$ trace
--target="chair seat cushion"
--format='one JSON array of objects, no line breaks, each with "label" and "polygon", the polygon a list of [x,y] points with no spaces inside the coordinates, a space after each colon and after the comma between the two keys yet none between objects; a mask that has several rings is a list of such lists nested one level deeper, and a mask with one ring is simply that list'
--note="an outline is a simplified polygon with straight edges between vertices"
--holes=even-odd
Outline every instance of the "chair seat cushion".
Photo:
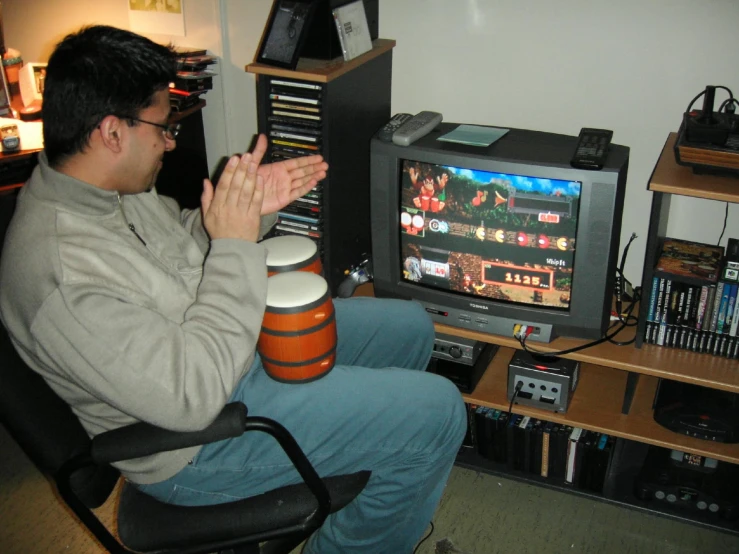
[{"label": "chair seat cushion", "polygon": [[[126,483],[121,494],[118,516],[118,528],[120,539],[129,548],[142,552],[179,548],[196,544],[213,544],[254,535],[259,541],[263,540],[264,532],[300,524],[317,508],[317,501],[305,484],[291,485],[249,498],[227,503],[195,507],[166,504],[140,491],[134,486]],[[371,472],[361,472],[322,479],[330,492],[332,513],[344,507],[359,494],[366,484]]]}]

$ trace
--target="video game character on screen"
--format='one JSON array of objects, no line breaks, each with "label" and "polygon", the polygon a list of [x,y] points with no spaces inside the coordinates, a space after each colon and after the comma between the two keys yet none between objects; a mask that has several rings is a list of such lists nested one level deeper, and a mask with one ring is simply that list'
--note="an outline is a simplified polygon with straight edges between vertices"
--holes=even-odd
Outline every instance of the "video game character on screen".
[{"label": "video game character on screen", "polygon": [[572,289],[572,277],[581,186],[581,182],[498,173],[404,160],[401,178],[400,224],[403,279],[421,284],[474,296],[483,296],[505,301],[568,310]]}]

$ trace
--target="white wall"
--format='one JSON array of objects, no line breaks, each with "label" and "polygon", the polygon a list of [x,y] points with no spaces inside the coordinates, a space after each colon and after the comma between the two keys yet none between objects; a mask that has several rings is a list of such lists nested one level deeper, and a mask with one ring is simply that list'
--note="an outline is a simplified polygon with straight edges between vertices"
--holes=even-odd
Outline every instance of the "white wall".
[{"label": "white wall", "polygon": [[[668,133],[678,129],[683,112],[692,98],[708,85],[726,85],[739,96],[739,75],[736,56],[736,29],[739,22],[739,3],[735,0],[533,0],[380,0],[380,35],[398,40],[394,51],[392,107],[394,112],[415,112],[426,109],[442,112],[447,121],[517,127],[576,135],[581,127],[600,127],[614,130],[614,142],[632,147],[621,243],[623,247],[633,231],[640,237],[630,247],[625,275],[637,284],[641,277],[651,195],[645,188]],[[724,217],[724,202],[673,200],[668,234],[714,244],[719,238]],[[722,243],[730,236],[739,237],[739,205],[730,205],[729,224]],[[727,98],[723,92],[718,92],[717,103]]]},{"label": "white wall", "polygon": [[[639,235],[630,250],[625,274],[636,283],[640,280],[651,196],[645,187],[669,131],[676,131],[688,102],[708,84],[729,86],[739,96],[735,32],[739,17],[739,2],[733,0],[477,0],[380,0],[380,36],[397,40],[393,61],[392,112],[441,111],[447,121],[517,127],[576,135],[583,126],[612,128],[615,142],[632,147],[621,246],[633,231]],[[211,170],[222,155],[246,149],[257,130],[254,77],[243,70],[253,58],[273,0],[185,0],[187,37],[151,37],[191,45],[203,45],[222,58],[220,70],[223,89],[208,92],[205,114],[206,134]],[[3,0],[8,45],[20,48],[26,61],[44,61],[59,37],[80,25],[94,21],[127,27],[126,0]],[[725,203],[677,199],[673,203],[668,234],[714,244],[721,233]],[[739,237],[739,205],[731,205],[725,237]]]}]

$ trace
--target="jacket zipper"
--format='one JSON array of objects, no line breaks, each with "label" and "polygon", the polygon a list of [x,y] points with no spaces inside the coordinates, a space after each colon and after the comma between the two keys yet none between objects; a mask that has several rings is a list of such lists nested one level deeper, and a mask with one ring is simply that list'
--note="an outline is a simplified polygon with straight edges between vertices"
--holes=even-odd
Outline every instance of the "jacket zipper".
[{"label": "jacket zipper", "polygon": [[139,240],[145,247],[146,243],[144,240],[137,232],[134,225],[128,221],[125,215],[125,211],[123,209],[121,193],[117,193],[118,204],[122,215],[126,224],[131,231]]}]

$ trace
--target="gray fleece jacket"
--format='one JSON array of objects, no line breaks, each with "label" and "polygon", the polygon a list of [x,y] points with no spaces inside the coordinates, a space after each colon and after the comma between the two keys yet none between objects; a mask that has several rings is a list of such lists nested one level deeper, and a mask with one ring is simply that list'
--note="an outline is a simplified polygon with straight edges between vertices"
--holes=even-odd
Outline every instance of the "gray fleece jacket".
[{"label": "gray fleece jacket", "polygon": [[[168,429],[185,431],[202,429],[215,418],[252,362],[265,307],[267,281],[266,254],[263,245],[236,239],[210,240],[203,228],[200,211],[180,210],[174,200],[156,195],[156,191],[120,197],[50,169],[43,152],[33,175],[20,192],[16,211],[7,233],[0,266],[0,316],[21,356],[73,409],[90,436],[142,420]],[[119,470],[134,483],[153,483],[172,477],[192,459],[198,447],[120,463]],[[265,231],[275,218],[264,218],[262,227]]]}]

